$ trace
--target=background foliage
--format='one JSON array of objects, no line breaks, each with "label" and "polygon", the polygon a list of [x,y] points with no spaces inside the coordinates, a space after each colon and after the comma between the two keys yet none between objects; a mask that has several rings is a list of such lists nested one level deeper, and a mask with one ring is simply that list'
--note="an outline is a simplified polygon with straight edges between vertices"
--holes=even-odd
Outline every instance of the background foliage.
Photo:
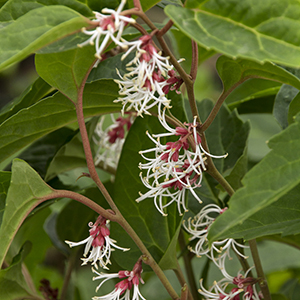
[{"label": "background foliage", "polygon": [[[142,1],[143,10],[147,10],[156,5],[175,23],[168,37],[178,58],[186,55],[185,69],[189,70],[191,63],[190,38],[199,44],[198,77],[195,90],[198,108],[202,121],[206,119],[216,102],[221,80],[226,101],[213,123],[206,132],[210,152],[217,155],[228,153],[228,158],[214,161],[219,171],[238,192],[230,199],[214,179],[206,175],[197,193],[204,203],[228,203],[229,209],[214,222],[209,233],[210,242],[223,238],[260,239],[259,248],[272,293],[277,294],[274,299],[298,299],[300,287],[299,236],[300,209],[299,205],[300,185],[300,82],[298,69],[300,65],[300,2],[295,0],[252,1],[248,0],[214,0],[202,1],[188,0],[183,8],[181,1]],[[71,100],[76,103],[84,77],[94,60],[93,47],[76,47],[84,39],[80,29],[87,26],[93,10],[101,11],[104,7],[117,7],[118,1],[71,0],[35,1],[8,0],[0,2],[0,69],[5,75],[30,54],[35,53],[35,66],[38,76],[23,93],[0,110],[0,265],[4,262],[5,268],[0,271],[0,283],[1,299],[40,299],[41,295],[37,292],[41,278],[48,278],[54,287],[62,288],[65,266],[75,269],[67,299],[87,299],[92,298],[95,284],[90,280],[92,275],[78,265],[82,249],[67,249],[63,240],[82,240],[88,232],[87,222],[95,220],[97,214],[75,202],[65,199],[39,205],[41,197],[49,195],[57,188],[73,190],[108,208],[101,194],[89,178],[76,179],[85,171],[85,160],[77,125],[75,108]],[[114,181],[102,170],[97,170],[122,213],[138,234],[163,270],[177,269],[176,256],[182,258],[177,242],[182,220],[173,204],[167,218],[162,217],[156,210],[152,201],[146,200],[138,204],[134,201],[144,188],[139,178],[138,164],[141,159],[138,151],[152,145],[145,132],[159,133],[161,128],[155,117],[137,118],[126,139]],[[92,71],[84,90],[84,113],[88,126],[91,144],[95,125],[100,115],[119,112],[122,105],[113,102],[118,96],[118,85],[112,80],[116,78],[115,66],[122,72],[126,65],[116,56],[105,61]],[[113,235],[120,245],[132,249],[126,253],[116,252],[111,270],[130,269],[141,253],[118,224],[110,224]],[[173,94],[169,97],[174,99],[172,113],[183,122],[192,118],[184,91],[181,96]],[[156,277],[147,272],[144,296],[150,298],[169,299]],[[193,259],[195,278],[200,278],[206,271],[205,261],[200,262]],[[189,194],[189,211],[184,218],[196,214],[200,209]],[[219,77],[209,81],[209,66],[215,66]],[[206,278],[214,278],[216,272],[211,266]],[[176,281],[170,271],[166,271],[172,283]],[[127,8],[133,7],[133,1],[128,1]]]}]

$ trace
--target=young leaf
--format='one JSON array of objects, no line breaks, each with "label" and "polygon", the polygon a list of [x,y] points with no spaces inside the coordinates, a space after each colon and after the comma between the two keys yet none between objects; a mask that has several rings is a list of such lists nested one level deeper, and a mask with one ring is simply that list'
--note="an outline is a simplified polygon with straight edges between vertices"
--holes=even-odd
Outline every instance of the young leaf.
[{"label": "young leaf", "polygon": [[295,76],[291,73],[284,69],[272,63],[268,62],[262,64],[247,60],[243,59],[238,59],[234,60],[229,58],[225,56],[221,56],[218,60],[216,65],[219,75],[223,82],[224,87],[224,91],[226,92],[234,88],[239,84],[250,78],[259,78],[266,79],[283,83],[288,84],[295,87],[295,88],[300,89],[300,80]]},{"label": "young leaf", "polygon": [[[153,147],[153,142],[145,135],[146,129],[153,133],[158,133],[162,131],[162,127],[156,118],[146,116],[143,119],[138,117],[132,126],[127,136],[119,163],[115,183],[116,188],[114,195],[114,200],[123,215],[137,233],[157,262],[165,269],[176,268],[176,257],[175,248],[178,235],[178,228],[181,224],[181,220],[175,203],[168,207],[168,216],[164,217],[156,209],[152,199],[147,199],[139,203],[134,202],[139,196],[139,191],[145,192],[145,188],[139,177],[140,171],[138,167],[140,161],[143,161],[138,151]],[[119,251],[114,253],[114,257],[119,265],[126,269],[131,268],[141,254],[140,250],[136,246],[120,226],[111,223],[114,237],[121,246],[131,248],[130,252],[126,253],[126,259],[124,259],[125,255]]]},{"label": "young leaf", "polygon": [[89,17],[93,15],[92,12],[86,5],[75,0],[44,0],[40,1],[34,0],[25,0],[27,1],[19,0],[10,0],[1,8],[0,13],[0,22],[12,22],[14,21],[23,15],[34,9],[39,8],[45,6],[62,5],[68,7],[73,10],[76,11],[82,15]]},{"label": "young leaf", "polygon": [[1,41],[0,48],[0,71],[8,67],[8,66],[21,60],[27,56],[48,44],[76,31],[88,24],[88,19],[87,19],[69,8],[64,6],[44,6],[30,11],[4,27],[0,28],[0,37]]},{"label": "young leaf", "polygon": [[[250,127],[248,122],[244,122],[240,120],[236,111],[230,112],[227,107],[223,105],[211,126],[207,129],[206,133],[207,141],[210,151],[214,155],[223,155],[228,152],[228,156],[224,159],[215,159],[214,161],[220,172],[224,172],[227,170],[232,168],[243,153],[249,133]],[[213,107],[212,101],[205,99],[198,104],[198,109],[200,114],[201,120],[205,120]]]},{"label": "young leaf", "polygon": [[68,128],[63,127],[55,131],[50,133],[32,144],[24,151],[17,157],[27,162],[33,169],[37,171],[42,178],[45,178],[47,168],[50,162],[59,149],[67,142],[68,142],[73,135],[74,131]]},{"label": "young leaf", "polygon": [[[43,136],[77,120],[76,117],[75,107],[72,102],[61,94],[58,93],[50,97],[42,100],[25,110],[20,111],[5,122],[0,125],[0,160],[2,161],[9,157],[14,153],[22,149]],[[118,97],[118,86],[114,82],[106,80],[100,80],[91,84],[87,84],[84,91],[84,105],[83,103],[84,113],[86,118],[102,114],[120,111],[121,105],[112,102]]]},{"label": "young leaf", "polygon": [[[224,214],[220,215],[212,225],[209,234],[209,238],[210,242],[228,237],[232,237],[232,231],[234,227],[239,226],[246,220],[278,200],[294,188],[300,183],[300,162],[299,158],[300,148],[300,116],[298,113],[296,122],[288,127],[283,131],[275,136],[269,141],[269,147],[273,150],[267,154],[265,158],[248,172],[242,181],[243,186],[234,194],[229,202],[229,209]],[[244,238],[244,233],[235,233],[235,237]]]},{"label": "young leaf", "polygon": [[0,171],[0,226],[1,226],[3,215],[5,209],[6,199],[7,194],[10,183],[11,177],[11,172],[6,172]]},{"label": "young leaf", "polygon": [[[141,2],[141,3],[143,11],[147,11],[148,10],[156,4],[160,2],[159,0],[144,0],[142,1]],[[133,2],[133,0],[128,0],[128,3],[129,7],[134,7]]]},{"label": "young leaf", "polygon": [[[59,150],[50,162],[47,171],[45,178],[47,182],[59,174],[63,173],[70,170],[80,167],[86,167],[86,159],[82,143],[80,132],[77,132],[68,143],[64,144]],[[90,141],[92,138],[96,124],[97,124],[97,120],[93,120],[87,124],[87,128],[89,135]]]},{"label": "young leaf", "polygon": [[274,104],[273,113],[274,116],[282,128],[285,129],[288,125],[288,116],[289,108],[290,104],[297,95],[299,92],[299,90],[291,86],[287,85],[282,85],[282,86],[277,95],[276,96]]},{"label": "young leaf", "polygon": [[300,93],[298,93],[295,98],[294,98],[290,104],[288,114],[288,123],[290,124],[294,122],[295,118],[295,117],[300,111]]},{"label": "young leaf", "polygon": [[251,78],[241,84],[234,89],[229,95],[226,99],[226,104],[230,110],[237,108],[240,114],[247,113],[272,113],[273,109],[274,101],[276,95],[280,89],[282,84],[278,82],[263,79],[255,78]]},{"label": "young leaf", "polygon": [[0,114],[0,124],[2,123],[11,116],[15,114],[20,110],[24,108],[26,108],[34,104],[47,95],[52,89],[52,87],[46,83],[43,79],[39,77],[35,82],[31,85],[18,97],[12,101],[7,104],[6,106],[1,109]]},{"label": "young leaf", "polygon": [[277,201],[266,207],[260,210],[248,218],[241,224],[236,225],[230,229],[230,237],[235,238],[243,237],[244,239],[248,240],[268,235],[281,234],[284,236],[298,234],[300,233],[300,205],[299,201],[300,185],[298,185]]},{"label": "young leaf", "polygon": [[300,67],[300,36],[299,29],[300,4],[294,1],[292,6],[289,0],[272,0],[272,10],[269,2],[265,1],[256,5],[250,0],[234,0],[230,1],[222,0],[209,0],[207,1],[194,1],[192,6],[195,10],[170,5],[165,8],[165,13],[171,18],[181,31],[207,49],[211,49],[225,54],[233,58],[239,57],[253,60],[261,62],[272,61],[284,65],[295,67]]},{"label": "young leaf", "polygon": [[86,46],[88,47],[78,48],[64,52],[45,54],[37,54],[35,57],[36,70],[41,77],[52,86],[58,89],[63,94],[76,103],[78,97],[78,93],[83,81],[86,76],[87,72],[95,61],[94,53],[95,51],[93,46]]},{"label": "young leaf", "polygon": [[0,247],[0,266],[2,264],[12,240],[23,221],[33,208],[37,206],[42,198],[53,193],[53,191],[28,164],[21,160],[17,159],[13,161],[11,182],[6,199],[6,205],[0,230],[0,238],[1,242]]},{"label": "young leaf", "polygon": [[35,299],[35,296],[30,292],[25,280],[24,276],[22,272],[22,262],[31,249],[31,242],[26,242],[21,249],[19,253],[15,256],[11,265],[7,268],[3,270],[0,270],[0,282],[1,298],[2,300],[21,299]]}]

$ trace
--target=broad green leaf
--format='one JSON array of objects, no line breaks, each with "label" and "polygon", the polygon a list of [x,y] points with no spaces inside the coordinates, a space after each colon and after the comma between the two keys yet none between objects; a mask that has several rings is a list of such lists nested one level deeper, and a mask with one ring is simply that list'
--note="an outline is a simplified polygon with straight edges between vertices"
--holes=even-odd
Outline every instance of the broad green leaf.
[{"label": "broad green leaf", "polygon": [[71,139],[74,134],[73,130],[66,128],[61,128],[53,132],[52,132],[30,145],[25,151],[18,155],[18,159],[19,158],[27,162],[33,169],[37,171],[42,178],[45,178],[47,168],[52,159],[56,154],[59,149],[67,142]]},{"label": "broad green leaf", "polygon": [[[80,167],[86,167],[86,159],[82,143],[80,132],[77,132],[68,143],[64,144],[59,150],[50,162],[48,167],[46,176],[45,177],[45,182],[50,180],[59,174],[63,173],[70,170]],[[96,124],[97,124],[97,120],[93,120],[87,124],[87,128],[90,140],[92,142],[92,138]]]},{"label": "broad green leaf", "polygon": [[97,80],[104,79],[120,79],[116,71],[116,69],[119,71],[122,76],[129,71],[126,70],[126,64],[134,58],[134,54],[132,55],[128,55],[124,60],[120,60],[124,53],[122,53],[115,56],[107,58],[99,63],[97,67],[92,69],[87,80],[89,83]]},{"label": "broad green leaf", "polygon": [[182,1],[180,0],[162,0],[156,5],[159,7],[163,8],[170,4],[178,6],[183,6]]},{"label": "broad green leaf", "polygon": [[[215,159],[214,161],[220,172],[224,172],[227,170],[232,168],[243,153],[245,148],[250,128],[248,122],[243,122],[238,116],[237,112],[235,111],[230,112],[227,107],[223,105],[215,119],[206,132],[207,143],[211,153],[214,155],[223,155],[228,153],[228,156],[224,159]],[[197,104],[201,119],[204,122],[213,107],[212,101],[206,99]]]},{"label": "broad green leaf", "polygon": [[89,47],[78,48],[64,52],[45,54],[37,54],[35,57],[35,63],[38,74],[48,83],[59,90],[63,94],[76,103],[78,99],[78,95],[83,81],[87,73],[91,66],[95,61],[94,53],[95,51],[93,46],[87,46]]},{"label": "broad green leaf", "polygon": [[248,156],[249,162],[254,163],[254,164],[258,162],[268,154],[272,150],[267,146],[267,142],[275,135],[279,133],[282,129],[278,124],[273,115],[269,113],[251,113],[249,114],[244,114],[240,116],[243,121],[249,121],[251,126],[249,138],[248,149]]},{"label": "broad green leaf", "polygon": [[11,182],[6,199],[6,205],[0,230],[0,237],[1,241],[0,248],[0,266],[2,264],[12,240],[16,233],[19,227],[30,212],[34,208],[40,203],[42,198],[52,193],[53,191],[39,176],[28,164],[21,160],[17,159],[13,162]]},{"label": "broad green leaf", "polygon": [[[75,107],[72,102],[61,94],[58,93],[50,97],[42,100],[27,109],[20,111],[5,122],[0,127],[0,157],[2,161],[9,157],[14,153],[22,149],[38,139],[49,133],[76,121],[76,116]],[[114,82],[106,80],[101,80],[91,84],[87,84],[84,91],[84,113],[86,118],[112,112],[120,111],[121,105],[112,102],[118,97],[118,86]]]},{"label": "broad green leaf", "polygon": [[237,107],[239,114],[246,113],[272,113],[275,97],[279,90],[282,84],[278,82],[262,79],[252,78],[247,80],[235,88],[229,95],[226,99],[226,103],[229,109],[232,110]]},{"label": "broad green leaf", "polygon": [[272,300],[289,300],[282,294],[271,294]]},{"label": "broad green leaf", "polygon": [[300,290],[300,282],[299,278],[291,278],[293,279],[289,279],[280,289],[280,291],[287,299],[292,300],[297,300],[299,296]]},{"label": "broad green leaf", "polygon": [[[23,262],[25,263],[28,270],[32,277],[35,277],[35,272],[38,264],[42,263],[47,255],[47,249],[52,246],[52,244],[43,227],[45,222],[51,211],[49,207],[42,209],[37,212],[33,213],[27,218],[18,231],[10,247],[9,254],[19,250],[22,245],[27,241],[29,241],[33,244],[30,253],[26,257]],[[36,279],[37,282],[41,279],[33,278],[32,279]]]},{"label": "broad green leaf", "polygon": [[67,35],[77,31],[88,24],[88,19],[87,19],[78,13],[64,6],[44,6],[30,11],[13,22],[4,27],[0,28],[0,37],[1,41],[0,50],[0,70],[2,70],[10,65],[23,59],[30,54],[47,45]]},{"label": "broad green leaf", "polygon": [[300,111],[300,93],[298,93],[295,98],[294,98],[290,104],[288,112],[288,123],[290,124],[294,122],[295,118],[295,117]]},{"label": "broad green leaf", "polygon": [[26,108],[34,104],[49,93],[52,89],[43,79],[39,78],[30,86],[17,98],[10,102],[4,107],[2,109],[0,112],[0,123],[1,123],[8,118],[16,113],[20,110],[24,108]]},{"label": "broad green leaf", "polygon": [[[300,183],[300,161],[299,157],[300,149],[300,116],[298,115],[296,122],[288,127],[283,131],[272,138],[268,144],[272,151],[268,153],[266,157],[248,172],[242,181],[243,186],[234,194],[229,202],[229,208],[225,213],[218,217],[211,227],[209,234],[209,238],[210,242],[227,237],[231,237],[233,228],[237,228],[247,220],[257,213],[283,197]],[[233,236],[240,238],[244,238],[244,234],[237,233]]]},{"label": "broad green leaf", "polygon": [[262,64],[247,60],[243,59],[238,59],[234,60],[229,58],[225,56],[221,56],[218,60],[216,65],[219,75],[223,82],[224,87],[224,91],[226,92],[234,88],[241,83],[250,78],[261,78],[288,84],[297,88],[300,89],[300,80],[295,76],[289,72],[282,68],[272,63],[268,62]]},{"label": "broad green leaf", "polygon": [[253,5],[253,1],[249,0],[239,1],[241,0],[209,0],[193,3],[192,7],[197,9],[193,10],[186,8],[169,5],[165,9],[165,13],[171,18],[181,31],[207,49],[212,49],[227,55],[233,58],[239,57],[254,60],[260,62],[272,61],[284,65],[295,67],[300,67],[300,49],[299,45],[300,39],[299,29],[300,5],[297,0],[276,0],[260,2],[256,5]]},{"label": "broad green leaf", "polygon": [[29,0],[25,1],[21,0],[10,0],[1,8],[0,13],[0,22],[12,22],[16,20],[23,15],[34,9],[39,8],[45,6],[62,5],[70,8],[87,17],[93,16],[92,12],[86,5],[74,0]]},{"label": "broad green leaf", "polygon": [[288,125],[288,113],[290,104],[295,97],[296,97],[299,92],[299,90],[291,86],[287,85],[284,84],[276,96],[274,104],[273,113],[274,116],[282,128],[285,129]]},{"label": "broad green leaf", "polygon": [[7,193],[10,183],[11,177],[11,173],[9,172],[0,171],[0,226],[1,226],[3,215],[5,208]]},{"label": "broad green leaf", "polygon": [[[177,229],[181,222],[181,218],[177,210],[177,205],[174,203],[168,207],[168,216],[164,217],[157,211],[152,199],[146,199],[139,203],[134,202],[139,196],[139,190],[143,193],[146,189],[138,176],[140,172],[138,166],[142,159],[138,151],[153,147],[153,143],[145,133],[147,129],[152,133],[159,133],[164,130],[156,118],[146,116],[143,118],[137,118],[130,130],[126,139],[118,167],[115,182],[116,188],[114,194],[114,200],[123,215],[136,232],[155,259],[164,269],[177,268],[176,263],[175,247],[178,233]],[[122,247],[129,247],[131,251],[123,253],[117,250],[114,254],[114,257],[119,265],[126,269],[131,269],[141,254],[142,253],[119,225],[112,223],[112,230],[114,233],[114,237]]]},{"label": "broad green leaf", "polygon": [[243,177],[244,177],[248,170],[248,152],[247,141],[243,153],[239,158],[232,169],[229,175],[225,177],[225,178],[232,187],[235,191],[236,190],[243,186],[242,185],[241,181]]},{"label": "broad green leaf", "polygon": [[241,224],[236,225],[230,229],[230,236],[234,238],[242,237],[247,240],[250,240],[259,237],[276,234],[281,234],[284,236],[298,234],[300,233],[300,206],[299,201],[300,185],[298,185],[274,203],[258,211],[248,218]]},{"label": "broad green leaf", "polygon": [[31,245],[29,241],[23,245],[23,246],[18,254],[14,258],[12,264],[7,268],[0,271],[0,281],[1,299],[5,300],[20,299],[35,299],[34,295],[30,292],[25,280],[24,276],[22,272],[22,262],[31,249]]}]

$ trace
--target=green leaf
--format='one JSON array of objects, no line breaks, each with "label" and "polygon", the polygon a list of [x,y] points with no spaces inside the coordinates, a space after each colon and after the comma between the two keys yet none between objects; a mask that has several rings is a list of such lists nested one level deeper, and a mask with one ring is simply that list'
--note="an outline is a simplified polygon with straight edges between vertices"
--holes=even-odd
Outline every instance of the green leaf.
[{"label": "green leaf", "polygon": [[292,300],[297,300],[299,296],[300,290],[300,282],[299,278],[293,278],[289,280],[280,288],[280,291],[287,299]]},{"label": "green leaf", "polygon": [[32,247],[30,253],[26,257],[23,262],[25,263],[28,270],[31,275],[35,277],[34,279],[41,280],[36,278],[35,272],[38,264],[42,264],[42,263],[47,255],[47,249],[52,246],[52,244],[44,229],[44,225],[45,221],[51,212],[51,208],[47,207],[38,211],[29,215],[18,231],[10,247],[9,253],[14,252],[17,248],[17,252],[26,241],[30,241],[32,243]]},{"label": "green leaf", "polygon": [[[241,188],[234,194],[229,202],[229,208],[225,213],[218,217],[211,227],[209,234],[209,238],[210,242],[229,237],[244,238],[244,234],[237,232],[239,226],[258,212],[262,210],[278,200],[294,188],[300,183],[300,162],[299,158],[300,148],[300,116],[298,116],[297,122],[293,124],[280,133],[275,136],[270,140],[269,145],[272,151],[267,154],[265,158],[250,170],[246,175],[242,181],[244,187]],[[235,229],[235,233],[233,235],[233,229]]]},{"label": "green leaf", "polygon": [[94,53],[95,51],[93,46],[87,46],[89,47],[78,48],[64,52],[45,54],[37,54],[35,57],[35,63],[38,74],[48,83],[59,90],[63,94],[76,103],[81,86],[82,83],[87,73],[91,66],[95,61]]},{"label": "green leaf", "polygon": [[[80,132],[77,132],[68,143],[64,144],[59,150],[53,158],[49,164],[45,178],[45,182],[50,180],[59,174],[63,173],[76,168],[81,167],[86,167],[86,159],[82,143]],[[97,124],[97,120],[93,120],[87,124],[87,130],[89,134],[90,142],[92,138],[96,124]]]},{"label": "green leaf", "polygon": [[[232,168],[243,153],[245,148],[248,136],[250,130],[249,123],[241,121],[236,111],[230,112],[227,107],[223,105],[211,126],[207,129],[206,133],[207,141],[210,151],[214,155],[223,155],[228,153],[228,157],[224,159],[215,159],[214,161],[220,172],[224,172]],[[206,99],[199,103],[198,108],[200,114],[201,120],[205,120],[213,108],[213,102]]]},{"label": "green leaf", "polygon": [[45,6],[30,11],[13,22],[4,27],[0,28],[0,37],[1,41],[0,50],[0,70],[2,70],[10,65],[23,59],[27,56],[48,44],[76,31],[87,25],[88,19],[87,19],[76,12],[64,6]]},{"label": "green leaf", "polygon": [[[260,2],[257,6],[250,0],[233,0],[229,1],[225,0],[209,0],[207,1],[196,1],[189,7],[198,8],[195,10],[170,5],[165,8],[165,13],[171,18],[181,31],[207,49],[212,49],[227,55],[233,58],[239,57],[254,60],[260,62],[272,61],[287,66],[300,67],[300,35],[298,30],[300,23],[300,5],[297,1],[283,0],[276,0]],[[270,9],[271,2],[273,9]]]},{"label": "green leaf", "polygon": [[299,90],[291,86],[287,85],[282,85],[282,86],[275,99],[273,114],[276,119],[283,129],[285,129],[288,125],[288,113],[290,104],[295,97],[296,97],[299,92]]},{"label": "green leaf", "polygon": [[224,89],[225,93],[235,87],[239,84],[250,78],[261,78],[288,84],[297,88],[300,89],[300,80],[295,76],[289,72],[282,68],[272,63],[267,62],[262,65],[262,64],[247,60],[242,59],[238,59],[234,60],[229,58],[225,56],[221,56],[218,60],[216,65],[219,75],[223,81]]},{"label": "green leaf", "polygon": [[0,171],[0,226],[1,226],[3,215],[5,208],[7,193],[10,184],[11,176],[11,172],[8,172]]},{"label": "green leaf", "polygon": [[17,159],[13,161],[11,183],[8,192],[6,201],[6,205],[0,230],[0,238],[1,242],[0,247],[0,266],[2,264],[12,240],[21,224],[32,209],[38,205],[43,197],[49,195],[54,191],[47,185],[44,182],[32,168],[22,160]]},{"label": "green leaf", "polygon": [[116,79],[120,80],[120,78],[117,73],[116,70],[117,68],[118,70],[122,76],[126,73],[129,73],[126,69],[126,64],[134,58],[134,54],[132,55],[128,55],[124,60],[120,60],[124,53],[122,53],[115,56],[107,58],[99,63],[97,67],[92,69],[87,80],[89,83],[97,80],[104,79]]},{"label": "green leaf", "polygon": [[31,299],[35,297],[28,290],[24,276],[22,272],[22,262],[23,260],[29,252],[31,248],[31,243],[27,241],[21,249],[19,253],[15,256],[11,265],[7,268],[3,270],[0,270],[0,281],[1,299],[5,300],[20,299]]},{"label": "green leaf", "polygon": [[[160,0],[144,0],[142,1],[141,2],[141,3],[143,11],[147,11],[148,10],[156,4],[160,2]],[[128,3],[129,7],[134,7],[133,2],[133,0],[128,0]]]},{"label": "green leaf", "polygon": [[234,238],[237,237],[242,237],[247,240],[249,240],[267,235],[282,234],[283,236],[299,234],[300,232],[300,206],[299,201],[300,185],[297,186],[279,199],[279,200],[256,212],[248,218],[241,224],[235,226],[230,229],[230,236]]},{"label": "green leaf", "polygon": [[284,295],[280,294],[271,294],[272,300],[288,300]]},{"label": "green leaf", "polygon": [[248,170],[248,152],[247,141],[243,153],[239,158],[232,169],[229,175],[225,177],[225,178],[234,190],[238,190],[241,186],[242,188],[242,183],[241,181],[243,177],[244,177]]},{"label": "green leaf", "polygon": [[18,97],[12,101],[7,104],[6,106],[1,109],[0,114],[0,125],[5,120],[16,113],[20,110],[24,108],[26,108],[34,104],[49,93],[52,89],[52,87],[47,84],[43,79],[39,78],[31,85]]},{"label": "green leaf", "polygon": [[290,124],[294,122],[295,121],[295,117],[300,111],[300,93],[298,93],[295,98],[294,98],[290,104],[288,112],[288,123]]},{"label": "green leaf", "polygon": [[[147,129],[152,133],[157,133],[162,132],[163,128],[155,117],[146,116],[143,118],[137,118],[130,130],[126,139],[118,167],[115,182],[116,189],[114,195],[114,200],[123,215],[136,232],[155,259],[164,269],[177,268],[175,247],[178,233],[178,228],[181,223],[181,218],[174,203],[168,207],[168,217],[162,216],[156,209],[152,199],[147,199],[139,203],[135,201],[139,196],[139,191],[145,192],[145,188],[139,177],[140,171],[138,167],[139,163],[142,159],[139,153],[139,150],[153,147],[153,143],[145,133]],[[118,264],[127,270],[131,268],[142,253],[119,225],[113,223],[111,226],[114,233],[113,238],[117,240],[122,247],[129,247],[131,251],[123,253],[117,250],[114,254],[114,257]]]},{"label": "green leaf", "polygon": [[272,113],[275,97],[279,90],[282,84],[278,82],[262,79],[252,78],[247,80],[235,88],[229,95],[226,99],[226,103],[229,109],[232,110],[237,107],[239,114],[246,113]]},{"label": "green leaf", "polygon": [[[14,153],[22,149],[38,139],[49,133],[76,121],[76,116],[75,107],[72,102],[61,94],[58,93],[50,97],[42,100],[27,109],[20,111],[5,122],[0,125],[0,160],[2,161],[9,157]],[[84,113],[86,118],[102,114],[120,111],[121,105],[112,102],[118,97],[118,86],[114,82],[106,80],[101,80],[91,84],[87,84],[84,91]]]},{"label": "green leaf", "polygon": [[68,7],[87,17],[93,15],[91,10],[84,4],[74,0],[29,0],[25,1],[21,0],[10,0],[1,8],[0,13],[0,22],[12,22],[16,20],[23,15],[34,9],[39,8],[45,6],[62,5]]},{"label": "green leaf", "polygon": [[52,132],[30,145],[25,151],[18,155],[18,159],[19,158],[27,162],[31,167],[37,171],[42,178],[44,178],[46,174],[47,168],[50,162],[59,149],[67,142],[68,142],[73,135],[74,131],[70,129],[66,128],[61,128],[53,132]]}]

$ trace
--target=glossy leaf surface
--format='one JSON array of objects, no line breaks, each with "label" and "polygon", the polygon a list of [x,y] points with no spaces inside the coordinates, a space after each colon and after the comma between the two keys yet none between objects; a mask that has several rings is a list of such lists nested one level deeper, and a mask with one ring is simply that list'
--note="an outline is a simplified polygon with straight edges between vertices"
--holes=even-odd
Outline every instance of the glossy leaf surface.
[{"label": "glossy leaf surface", "polygon": [[[243,185],[232,197],[229,203],[229,208],[225,213],[218,217],[211,227],[209,235],[210,242],[227,237],[244,238],[245,234],[239,231],[239,227],[244,222],[284,196],[299,184],[300,180],[300,162],[299,158],[300,148],[300,121],[298,116],[297,122],[293,124],[270,140],[269,147],[273,150],[268,153],[264,159],[249,171],[242,181]],[[260,236],[260,230],[258,230],[255,235]]]},{"label": "glossy leaf surface", "polygon": [[0,29],[0,37],[1,41],[0,50],[0,71],[12,64],[17,62],[46,45],[82,28],[87,25],[88,20],[76,12],[64,6],[45,6],[30,11],[24,15]]},{"label": "glossy leaf surface", "polygon": [[165,12],[171,18],[181,31],[204,47],[227,55],[234,58],[240,57],[261,62],[272,61],[284,65],[295,67],[300,66],[300,49],[299,45],[300,37],[299,31],[300,21],[300,5],[298,1],[294,0],[272,0],[257,3],[255,6],[251,0],[233,0],[229,1],[225,0],[209,0],[207,1],[193,1],[193,5],[189,5],[195,10],[170,5],[166,7]]},{"label": "glossy leaf surface", "polygon": [[82,87],[82,83],[88,71],[95,61],[94,55],[95,51],[93,45],[88,47],[78,48],[64,52],[45,54],[39,54],[35,56],[35,63],[38,74],[49,84],[76,103],[78,99],[78,94]]},{"label": "glossy leaf surface", "polygon": [[36,172],[26,163],[24,161],[16,159],[13,164],[11,181],[6,200],[6,205],[0,230],[0,237],[1,241],[0,248],[0,264],[2,264],[10,244],[19,227],[31,210],[38,205],[39,202],[43,197],[52,193],[52,189],[46,185]]},{"label": "glossy leaf surface", "polygon": [[[57,93],[51,97],[42,100],[27,109],[22,110],[5,122],[0,125],[0,142],[1,140],[0,153],[1,161],[35,141],[39,138],[66,125],[76,121],[75,107],[72,102],[61,94]],[[84,113],[86,118],[106,113],[114,112],[120,110],[121,106],[112,102],[118,97],[117,85],[111,81],[98,81],[86,86],[84,92]],[[29,126],[21,126],[24,124],[30,121]]]}]

